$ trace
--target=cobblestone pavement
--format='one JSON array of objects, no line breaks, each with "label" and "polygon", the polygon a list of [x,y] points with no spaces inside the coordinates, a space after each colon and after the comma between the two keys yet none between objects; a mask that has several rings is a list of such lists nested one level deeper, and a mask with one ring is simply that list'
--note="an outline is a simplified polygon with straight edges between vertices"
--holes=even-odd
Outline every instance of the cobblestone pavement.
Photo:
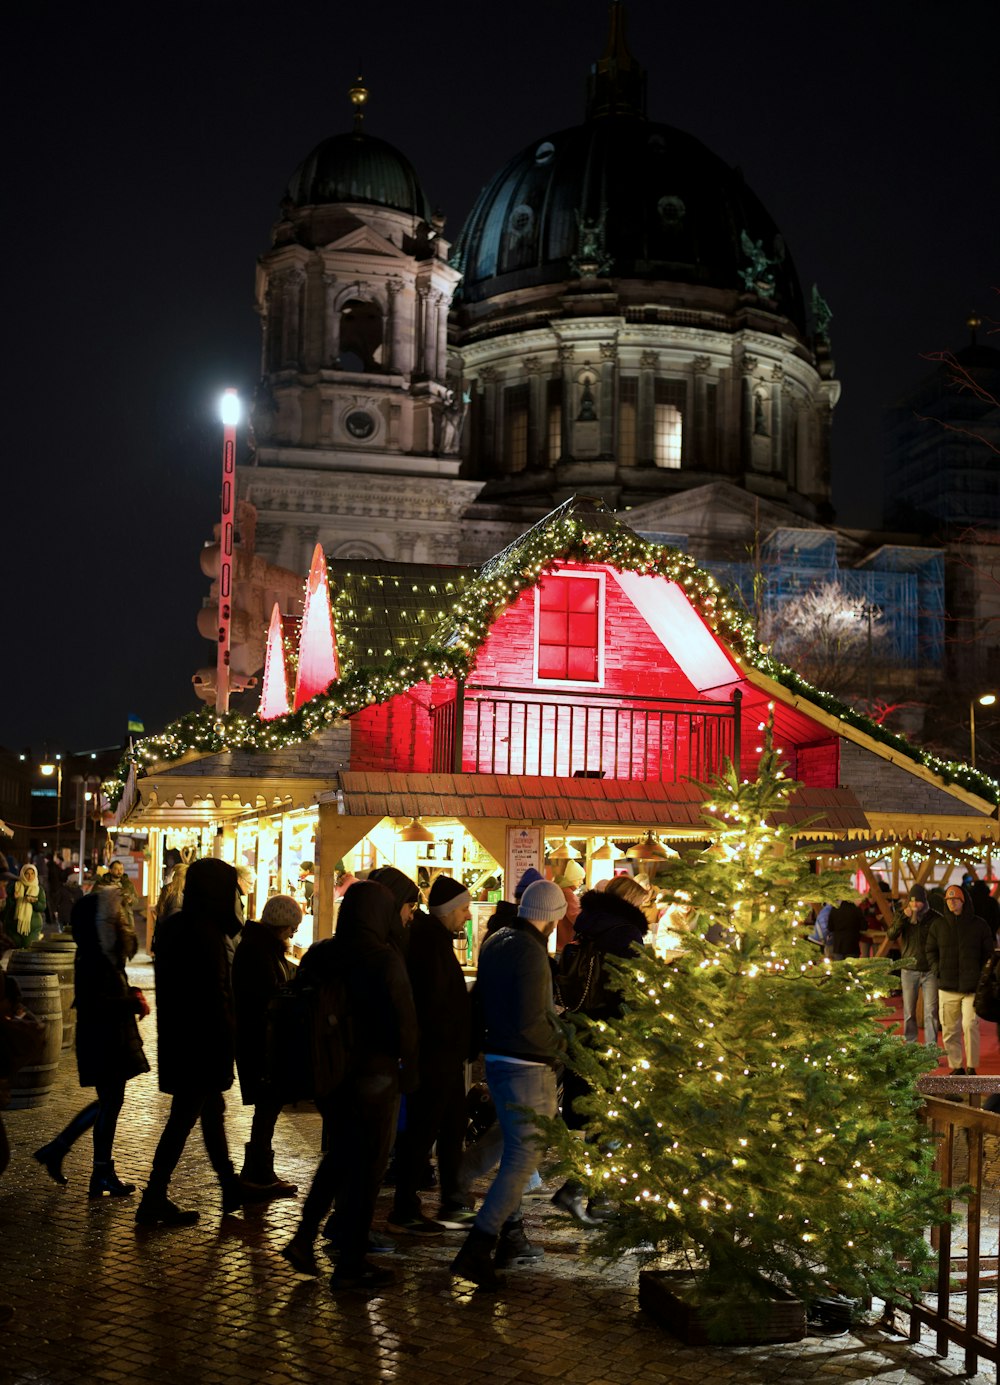
[{"label": "cobblestone pavement", "polygon": [[[5,1114],[14,1157],[0,1187],[0,1301],[15,1303],[16,1315],[0,1333],[0,1381],[7,1385],[107,1382],[111,1385],[230,1385],[234,1382],[304,1385],[332,1380],[496,1383],[564,1380],[577,1385],[649,1385],[653,1382],[875,1382],[938,1381],[962,1378],[960,1353],[937,1359],[927,1336],[918,1347],[869,1327],[850,1335],[769,1348],[693,1349],[682,1345],[637,1311],[637,1265],[627,1262],[609,1270],[581,1260],[583,1236],[541,1196],[528,1207],[528,1233],[547,1253],[540,1265],[509,1271],[507,1289],[497,1296],[462,1290],[446,1272],[462,1232],[449,1233],[441,1243],[407,1244],[391,1258],[398,1283],[377,1296],[332,1295],[325,1275],[316,1281],[296,1276],[277,1253],[296,1225],[298,1200],[284,1200],[222,1219],[218,1192],[197,1136],[192,1137],[172,1187],[179,1202],[201,1209],[201,1223],[190,1229],[137,1231],[133,1218],[136,1198],[88,1203],[89,1135],[67,1157],[68,1188],[57,1188],[30,1157],[92,1094],[79,1092],[72,1055],[65,1053],[53,1098],[41,1108]],[[167,1106],[152,1074],[129,1084],[115,1151],[119,1172],[143,1185]],[[275,1139],[279,1171],[307,1187],[320,1136],[318,1116],[304,1111],[282,1115]],[[227,1122],[234,1151],[239,1151],[250,1125],[235,1089],[228,1099]],[[151,1059],[155,1059],[153,1017],[142,1025]],[[150,968],[139,968],[134,977],[153,998]],[[975,1381],[995,1379],[984,1370]]]}]

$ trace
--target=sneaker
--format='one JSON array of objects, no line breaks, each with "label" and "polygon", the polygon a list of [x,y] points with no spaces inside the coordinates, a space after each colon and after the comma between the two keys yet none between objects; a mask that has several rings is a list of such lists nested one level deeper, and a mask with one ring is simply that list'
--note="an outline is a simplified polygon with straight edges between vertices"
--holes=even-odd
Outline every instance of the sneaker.
[{"label": "sneaker", "polygon": [[396,1218],[393,1214],[386,1219],[386,1226],[389,1231],[396,1234],[422,1236],[438,1236],[443,1234],[446,1228],[443,1224],[421,1213],[412,1216]]},{"label": "sneaker", "polygon": [[364,1261],[362,1265],[352,1269],[345,1269],[338,1265],[330,1278],[330,1286],[333,1291],[348,1291],[371,1292],[393,1285],[397,1280],[393,1271]]},{"label": "sneaker", "polygon": [[522,1264],[532,1263],[544,1258],[544,1250],[531,1244],[524,1231],[523,1219],[504,1225],[499,1237],[494,1258],[495,1267],[499,1269]]},{"label": "sneaker", "polygon": [[436,1219],[439,1224],[448,1229],[465,1229],[475,1221],[476,1214],[473,1209],[463,1205],[443,1207],[439,1210]]}]

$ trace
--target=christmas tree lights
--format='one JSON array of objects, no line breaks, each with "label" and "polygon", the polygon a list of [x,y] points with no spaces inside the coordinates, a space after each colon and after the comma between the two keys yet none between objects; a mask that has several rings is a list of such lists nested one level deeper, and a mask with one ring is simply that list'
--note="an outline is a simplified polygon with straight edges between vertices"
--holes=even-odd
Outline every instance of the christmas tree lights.
[{"label": "christmas tree lights", "polygon": [[829,961],[820,956],[801,925],[811,902],[836,901],[849,891],[846,875],[813,872],[781,817],[793,789],[768,742],[755,782],[741,782],[731,767],[706,790],[705,824],[716,848],[671,872],[670,887],[689,896],[695,913],[682,955],[669,963],[646,949],[633,960],[608,962],[624,997],[622,1018],[596,1022],[581,1019],[570,1060],[592,1088],[576,1105],[587,1117],[587,1143],[579,1143],[558,1120],[546,1124],[571,1176],[610,1198],[618,1211],[587,1239],[591,1254],[610,1259],[644,1243],[677,1255],[695,1273],[701,1307],[722,1341],[737,1309],[775,1283],[804,1299],[840,1292],[852,1297],[900,1295],[919,1286],[930,1254],[923,1232],[947,1214],[933,1165],[933,1138],[919,1120],[916,1078],[936,1064],[923,1046],[904,1044],[885,1022],[891,962],[868,960]]}]

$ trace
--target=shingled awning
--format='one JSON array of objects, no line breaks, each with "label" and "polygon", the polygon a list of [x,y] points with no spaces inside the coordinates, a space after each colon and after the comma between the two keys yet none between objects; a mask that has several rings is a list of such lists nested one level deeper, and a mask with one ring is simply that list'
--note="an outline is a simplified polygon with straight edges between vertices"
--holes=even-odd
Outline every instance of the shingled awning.
[{"label": "shingled awning", "polygon": [[[635,835],[649,829],[691,837],[704,830],[702,811],[704,792],[689,781],[675,782],[481,774],[417,774],[397,772],[341,771],[339,802],[344,815],[402,818],[502,819]],[[851,790],[803,788],[794,793],[786,816],[793,824],[801,822],[810,836],[869,834],[868,820]]]}]

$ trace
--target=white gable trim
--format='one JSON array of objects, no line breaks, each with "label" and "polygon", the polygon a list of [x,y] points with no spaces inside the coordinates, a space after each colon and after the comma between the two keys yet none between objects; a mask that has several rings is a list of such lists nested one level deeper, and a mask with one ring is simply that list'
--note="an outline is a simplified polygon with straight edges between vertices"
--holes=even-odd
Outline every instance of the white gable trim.
[{"label": "white gable trim", "polygon": [[742,681],[743,672],[708,628],[679,585],[660,575],[631,573],[610,569],[614,578],[696,690],[714,700],[728,700],[733,686]]}]

